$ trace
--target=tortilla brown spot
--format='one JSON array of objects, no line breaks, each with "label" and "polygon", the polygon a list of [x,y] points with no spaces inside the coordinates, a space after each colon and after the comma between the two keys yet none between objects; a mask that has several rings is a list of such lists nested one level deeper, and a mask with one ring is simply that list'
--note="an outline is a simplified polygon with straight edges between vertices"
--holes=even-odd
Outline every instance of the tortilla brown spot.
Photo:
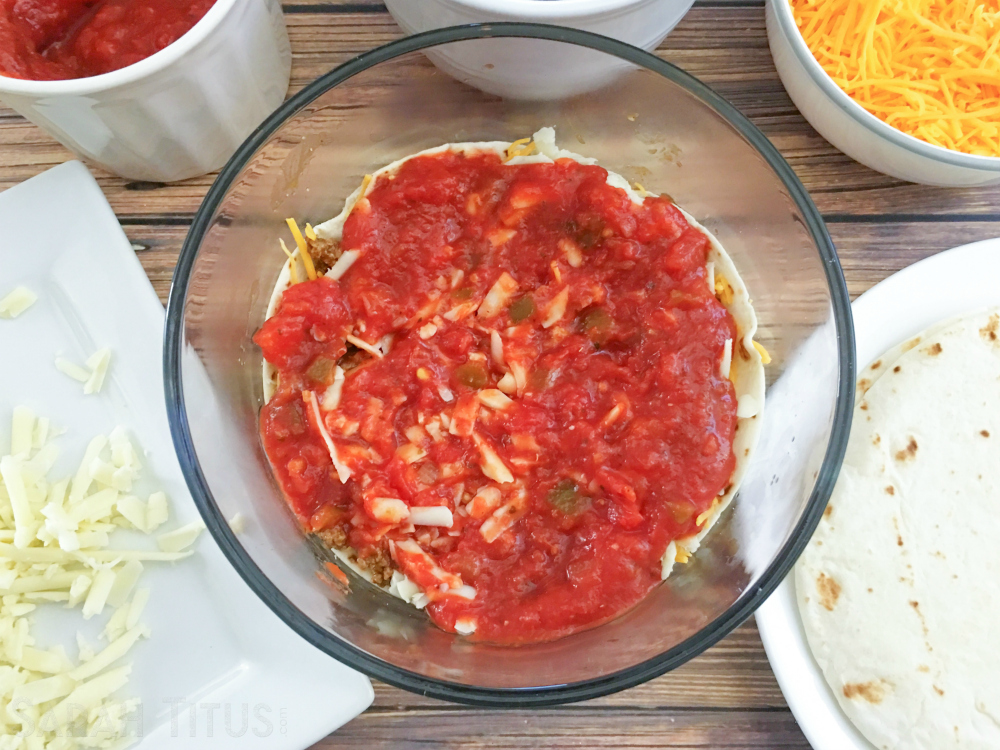
[{"label": "tortilla brown spot", "polygon": [[876,434],[873,440],[873,445],[877,446],[878,445],[880,444],[881,440],[880,435]]},{"label": "tortilla brown spot", "polygon": [[868,403],[863,401],[859,406],[860,409],[863,410],[867,411],[868,409]]},{"label": "tortilla brown spot", "polygon": [[929,673],[930,670],[929,666],[925,665],[919,665],[917,670],[923,673]]},{"label": "tortilla brown spot", "polygon": [[901,367],[902,366],[898,365],[893,368],[893,372],[896,373],[897,373],[901,371]]},{"label": "tortilla brown spot", "polygon": [[827,576],[821,572],[817,578],[816,582],[816,586],[820,596],[820,604],[829,611],[833,611],[837,601],[841,592],[841,586],[832,578]]},{"label": "tortilla brown spot", "polygon": [[897,546],[901,546],[900,547],[904,546],[903,538],[899,535],[897,535]]},{"label": "tortilla brown spot", "polygon": [[895,460],[902,462],[915,457],[918,447],[918,445],[914,437],[911,436],[905,449],[898,451],[895,455]]},{"label": "tortilla brown spot", "polygon": [[894,486],[890,485],[885,488],[885,492],[890,495],[894,495],[895,491]]},{"label": "tortilla brown spot", "polygon": [[878,360],[871,365],[871,369],[874,370],[878,369],[881,365],[882,364],[881,360]]},{"label": "tortilla brown spot", "polygon": [[931,356],[938,356],[943,350],[943,349],[940,343],[936,342],[931,346],[927,347],[924,351]]},{"label": "tortilla brown spot", "polygon": [[993,313],[990,317],[986,326],[980,329],[980,335],[986,340],[995,342],[998,338],[998,330],[1000,330],[1000,314]]},{"label": "tortilla brown spot", "polygon": [[938,695],[942,696],[944,695],[944,691],[935,685],[932,685],[933,688]]},{"label": "tortilla brown spot", "polygon": [[904,344],[902,350],[904,352],[908,351],[916,346],[923,340],[919,336],[912,339]]},{"label": "tortilla brown spot", "polygon": [[860,698],[871,704],[876,705],[880,704],[884,698],[886,692],[881,681],[872,681],[864,683],[848,683],[843,686],[843,694],[846,698],[851,699]]},{"label": "tortilla brown spot", "polygon": [[858,381],[858,388],[864,393],[871,387],[872,383],[870,380],[864,378]]},{"label": "tortilla brown spot", "polygon": [[990,435],[989,431],[984,429],[980,431],[980,435],[987,438],[991,436]]},{"label": "tortilla brown spot", "polygon": [[828,518],[832,515],[833,511],[833,506],[829,504],[828,504],[823,513],[824,518]]}]

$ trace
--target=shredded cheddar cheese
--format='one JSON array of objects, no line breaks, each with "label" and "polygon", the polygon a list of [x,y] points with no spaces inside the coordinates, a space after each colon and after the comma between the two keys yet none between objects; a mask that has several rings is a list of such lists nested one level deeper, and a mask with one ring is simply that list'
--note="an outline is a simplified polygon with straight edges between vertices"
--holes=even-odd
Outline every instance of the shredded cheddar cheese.
[{"label": "shredded cheddar cheese", "polygon": [[317,276],[313,262],[308,250],[307,243],[294,218],[287,218],[286,222],[290,229],[296,242],[307,276],[311,280],[315,280]]},{"label": "shredded cheddar cheese", "polygon": [[766,348],[762,345],[756,341],[752,341],[753,345],[756,350],[757,350],[761,357],[762,363],[765,365],[770,364],[772,360],[770,355]]},{"label": "shredded cheddar cheese", "polygon": [[790,0],[799,31],[820,65],[843,90],[868,111],[900,131],[938,146],[975,155],[1000,156],[1000,2],[994,0]]},{"label": "shredded cheddar cheese", "polygon": [[516,140],[510,144],[506,151],[506,155],[503,161],[505,163],[519,156],[528,156],[535,152],[536,147],[531,137]]}]

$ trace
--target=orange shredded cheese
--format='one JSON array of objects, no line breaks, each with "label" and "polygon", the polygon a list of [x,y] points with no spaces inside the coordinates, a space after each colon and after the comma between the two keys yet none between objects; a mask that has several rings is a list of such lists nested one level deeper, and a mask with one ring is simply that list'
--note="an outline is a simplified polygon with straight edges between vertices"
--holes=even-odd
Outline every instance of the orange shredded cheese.
[{"label": "orange shredded cheese", "polygon": [[536,146],[531,138],[525,138],[516,140],[510,144],[506,151],[506,157],[502,160],[505,163],[518,156],[527,156],[532,154],[535,150]]},{"label": "orange shredded cheese", "polygon": [[307,276],[311,280],[315,280],[317,276],[313,262],[309,253],[306,240],[299,228],[294,218],[288,218],[286,221],[292,233],[297,245]]},{"label": "orange shredded cheese", "polygon": [[861,106],[896,129],[937,146],[975,155],[1000,157],[1000,0],[790,0],[797,26],[815,58],[836,83]]}]

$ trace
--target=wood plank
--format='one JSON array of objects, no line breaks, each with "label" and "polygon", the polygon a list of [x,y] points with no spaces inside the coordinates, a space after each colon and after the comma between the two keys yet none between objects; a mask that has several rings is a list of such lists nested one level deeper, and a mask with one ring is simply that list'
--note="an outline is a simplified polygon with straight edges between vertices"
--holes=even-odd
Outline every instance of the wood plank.
[{"label": "wood plank", "polygon": [[[785,707],[785,702],[768,663],[753,620],[736,629],[731,635],[696,659],[671,672],[640,686],[608,696],[576,704],[575,709],[606,707],[679,710],[716,708],[737,709],[780,709]],[[385,710],[399,710],[417,707],[442,707],[448,704],[401,690],[378,682],[376,688],[375,708]]]},{"label": "wood plank", "polygon": [[754,711],[740,712],[714,711],[675,711],[671,712],[601,709],[576,710],[570,709],[518,711],[478,711],[458,708],[421,710],[402,713],[370,710],[315,746],[313,750],[362,748],[366,750],[424,748],[466,750],[516,748],[548,749],[613,747],[646,748],[756,750],[808,750],[809,746],[789,712]]}]

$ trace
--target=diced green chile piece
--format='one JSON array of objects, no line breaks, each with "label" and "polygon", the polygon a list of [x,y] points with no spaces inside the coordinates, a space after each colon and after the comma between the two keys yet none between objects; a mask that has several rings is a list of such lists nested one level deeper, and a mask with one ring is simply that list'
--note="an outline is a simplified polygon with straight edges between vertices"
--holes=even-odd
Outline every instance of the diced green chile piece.
[{"label": "diced green chile piece", "polygon": [[478,361],[470,361],[458,366],[455,370],[455,377],[461,383],[471,388],[478,389],[484,388],[487,384],[489,380],[489,374],[485,363]]},{"label": "diced green chile piece", "polygon": [[513,302],[510,308],[510,317],[513,322],[520,322],[530,317],[535,311],[536,307],[532,298],[528,295],[524,295]]}]

